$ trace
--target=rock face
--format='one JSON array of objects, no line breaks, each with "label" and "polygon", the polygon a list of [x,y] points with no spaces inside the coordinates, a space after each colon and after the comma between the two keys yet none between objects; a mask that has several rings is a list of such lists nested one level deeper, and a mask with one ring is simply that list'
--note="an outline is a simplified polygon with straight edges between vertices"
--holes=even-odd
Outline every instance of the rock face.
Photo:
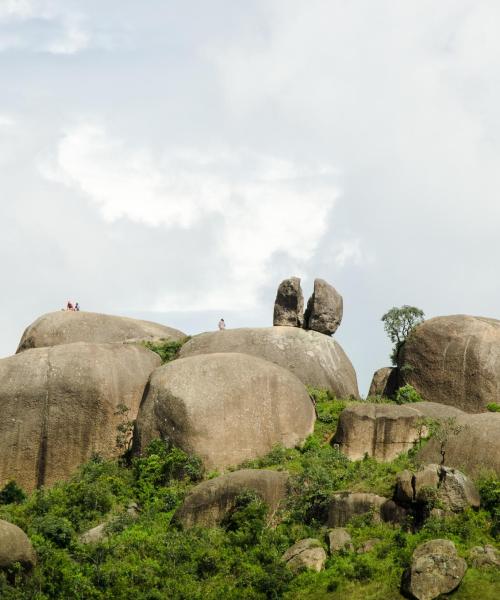
[{"label": "rock face", "polygon": [[342,320],[343,312],[343,299],[336,289],[325,281],[321,279],[315,279],[314,284],[314,290],[312,295],[308,302],[306,311],[304,317],[304,328],[328,335],[333,335],[338,328]]},{"label": "rock face", "polygon": [[[410,450],[419,438],[419,424],[421,420],[421,414],[416,410],[405,405],[383,404],[373,404],[368,403],[349,406],[341,413],[337,430],[332,442],[339,445],[340,450],[352,460],[358,460],[363,458],[365,454],[382,461],[391,461],[401,453]],[[420,435],[427,432],[420,431]]]},{"label": "rock face", "polygon": [[390,461],[403,452],[410,450],[420,438],[424,437],[428,434],[425,418],[440,421],[465,415],[462,411],[448,406],[427,402],[421,402],[404,405],[367,403],[369,402],[350,405],[341,413],[337,430],[331,444],[338,444],[341,451],[352,460],[358,460],[363,458],[365,454],[381,461]]},{"label": "rock face", "polygon": [[398,370],[394,367],[384,367],[376,371],[373,376],[368,395],[369,397],[380,396],[390,398],[394,396],[398,387]]},{"label": "rock face", "polygon": [[480,507],[480,496],[473,482],[458,470],[435,464],[425,466],[416,473],[412,473],[406,470],[398,474],[395,495],[398,502],[405,505],[411,505],[415,503],[425,503],[428,499],[429,492],[434,490],[436,498],[446,512],[461,512],[469,507],[476,508]]},{"label": "rock face", "polygon": [[[117,426],[124,421],[135,418],[149,375],[162,362],[155,353],[137,345],[76,343],[48,348],[31,349],[14,356],[0,360],[0,408],[2,415],[0,422],[0,487],[12,478],[27,491],[42,485],[48,485],[68,477],[95,452],[108,459],[117,454],[116,442]],[[128,415],[116,415],[118,405],[125,405],[129,410]]]},{"label": "rock face", "polygon": [[221,469],[267,454],[277,442],[291,448],[300,443],[312,432],[315,419],[314,407],[302,383],[288,371],[260,358],[244,354],[229,353],[194,356],[176,360],[153,371],[137,420],[134,445],[137,451],[142,451],[152,439],[159,436],[168,439],[187,452],[199,455],[208,469]]},{"label": "rock face", "polygon": [[20,563],[25,569],[29,570],[35,566],[36,562],[36,555],[32,545],[29,539],[23,531],[15,525],[0,519],[0,569],[8,568],[12,566],[16,563]]},{"label": "rock face", "polygon": [[462,580],[467,568],[465,560],[458,556],[454,543],[448,540],[437,539],[429,541],[418,546],[413,553],[411,567],[405,574],[403,580],[403,589],[418,600],[432,600],[443,594],[451,592],[458,587]]},{"label": "rock face", "polygon": [[485,412],[487,403],[498,402],[500,386],[500,321],[486,318],[461,315],[432,318],[415,328],[408,338],[401,351],[400,364],[412,367],[404,370],[404,382],[413,385],[425,400],[453,405],[467,412]]},{"label": "rock face", "polygon": [[255,492],[269,508],[268,517],[272,520],[273,515],[287,496],[288,473],[269,470],[243,469],[203,482],[195,487],[189,494],[174,515],[174,520],[186,527],[198,526],[213,527],[220,524],[227,515],[234,509],[236,500],[240,494],[248,490]]},{"label": "rock face", "polygon": [[473,566],[479,568],[500,567],[500,553],[497,549],[490,545],[478,546],[471,549],[470,554],[470,559]]},{"label": "rock face", "polygon": [[342,551],[352,552],[354,548],[351,537],[349,533],[345,528],[341,527],[336,527],[328,532],[327,534],[330,552],[332,554]]},{"label": "rock face", "polygon": [[335,494],[330,502],[328,514],[328,526],[336,528],[345,526],[355,516],[362,515],[368,513],[373,513],[373,517],[375,522],[383,520],[383,506],[389,501],[385,498],[371,493],[346,493]]},{"label": "rock face", "polygon": [[318,572],[323,570],[326,560],[326,553],[318,539],[308,538],[299,541],[296,543],[284,553],[282,560],[286,562],[288,567],[294,572],[298,572],[305,569],[313,570]]},{"label": "rock face", "polygon": [[[467,414],[459,413],[455,418],[456,422],[462,429],[458,434],[449,436],[445,448],[445,461],[448,466],[459,469],[472,478],[478,476],[482,470],[493,470],[500,475],[500,413]],[[418,453],[418,458],[424,462],[437,463],[441,461],[439,440],[431,438]]]},{"label": "rock face", "polygon": [[94,527],[83,533],[80,537],[80,542],[84,544],[95,544],[107,539],[106,528],[109,522],[104,522]]},{"label": "rock face", "polygon": [[319,388],[330,389],[339,399],[351,396],[359,397],[356,374],[350,361],[339,344],[332,339],[317,332],[288,327],[272,327],[268,328],[246,328],[225,330],[222,336],[220,332],[204,333],[194,337],[183,346],[180,352],[180,358],[202,354],[221,352],[238,352],[260,357],[287,369],[296,375],[304,384]]},{"label": "rock face", "polygon": [[273,326],[283,326],[302,327],[304,320],[303,314],[304,312],[304,300],[299,278],[294,277],[282,281],[278,289],[274,307]]},{"label": "rock face", "polygon": [[102,343],[133,341],[148,341],[164,339],[171,341],[180,341],[187,336],[181,331],[152,322],[110,315],[87,312],[60,311],[42,315],[24,331],[17,352],[32,348],[46,347],[77,342]]}]

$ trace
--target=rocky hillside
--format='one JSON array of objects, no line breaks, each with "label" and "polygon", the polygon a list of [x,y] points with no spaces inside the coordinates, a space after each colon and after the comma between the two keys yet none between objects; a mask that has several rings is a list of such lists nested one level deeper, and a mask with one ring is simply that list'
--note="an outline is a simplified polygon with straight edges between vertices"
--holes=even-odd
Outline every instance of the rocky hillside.
[{"label": "rocky hillside", "polygon": [[331,337],[342,323],[343,301],[339,293],[324,280],[315,280],[313,297],[305,304],[298,277],[279,284],[272,328],[228,330],[201,334],[188,340],[182,332],[152,323],[90,313],[61,312],[43,316],[25,330],[16,355],[0,361],[0,405],[5,416],[0,425],[0,597],[8,599],[177,598],[395,599],[404,597],[430,600],[453,592],[454,598],[497,599],[500,587],[500,413],[486,411],[500,401],[498,360],[500,345],[495,320],[460,317],[435,318],[418,326],[406,341],[398,368],[377,371],[368,400],[360,400],[354,368],[339,344]]}]

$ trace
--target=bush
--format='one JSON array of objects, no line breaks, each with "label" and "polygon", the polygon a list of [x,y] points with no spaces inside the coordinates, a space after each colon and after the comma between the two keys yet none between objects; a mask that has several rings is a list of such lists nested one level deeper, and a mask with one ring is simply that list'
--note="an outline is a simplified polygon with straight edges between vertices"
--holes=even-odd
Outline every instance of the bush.
[{"label": "bush", "polygon": [[0,492],[0,505],[12,504],[13,503],[18,504],[24,501],[27,497],[23,490],[17,485],[15,481],[9,481],[3,488]]},{"label": "bush", "polygon": [[149,349],[158,354],[162,361],[162,365],[173,360],[176,358],[183,344],[190,338],[186,338],[181,341],[168,341],[164,340],[158,341],[147,341],[143,342],[144,346]]},{"label": "bush", "polygon": [[486,407],[488,411],[493,412],[500,412],[500,403],[496,403],[495,402],[491,403],[488,403]]},{"label": "bush", "polygon": [[400,405],[402,404],[419,402],[424,401],[420,395],[414,387],[408,384],[397,390],[395,397],[395,402]]}]

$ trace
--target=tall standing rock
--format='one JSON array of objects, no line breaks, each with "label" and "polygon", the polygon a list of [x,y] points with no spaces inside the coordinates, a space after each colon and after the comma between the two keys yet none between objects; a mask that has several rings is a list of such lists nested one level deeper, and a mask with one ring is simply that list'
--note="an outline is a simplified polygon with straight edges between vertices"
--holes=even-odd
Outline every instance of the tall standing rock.
[{"label": "tall standing rock", "polygon": [[50,484],[68,477],[94,454],[110,458],[122,452],[117,446],[117,426],[135,418],[150,374],[162,362],[157,354],[143,347],[130,344],[96,344],[76,343],[46,348],[31,349],[0,361],[0,488],[9,480],[16,480],[19,485],[29,491],[36,487]]},{"label": "tall standing rock", "polygon": [[299,277],[292,277],[282,281],[278,288],[277,294],[274,307],[273,326],[283,326],[302,327],[304,322],[304,300]]},{"label": "tall standing rock", "polygon": [[19,563],[24,569],[31,570],[36,564],[36,554],[30,541],[26,534],[20,528],[13,524],[4,520],[0,520],[0,569],[5,569],[14,566],[15,563]]},{"label": "tall standing rock", "polygon": [[390,398],[394,395],[398,387],[398,370],[394,367],[385,367],[377,370],[373,376],[368,395],[369,397],[380,396]]},{"label": "tall standing rock", "polygon": [[342,320],[343,312],[343,301],[342,297],[335,288],[322,279],[315,279],[314,284],[314,291],[308,302],[306,311],[304,317],[304,328],[328,335],[333,335],[338,328]]}]

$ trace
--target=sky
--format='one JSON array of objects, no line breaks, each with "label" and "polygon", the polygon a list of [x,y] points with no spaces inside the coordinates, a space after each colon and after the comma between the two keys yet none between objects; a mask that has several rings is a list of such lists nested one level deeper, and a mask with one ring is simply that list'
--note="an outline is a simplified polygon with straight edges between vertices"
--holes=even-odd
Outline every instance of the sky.
[{"label": "sky", "polygon": [[316,277],[327,279],[344,297],[344,319],[335,336],[354,363],[362,394],[366,394],[373,371],[389,363],[390,344],[379,318],[391,307],[409,303],[424,309],[426,317],[462,313],[500,318],[500,35],[500,3],[496,0],[211,0],[0,0],[0,249],[2,272],[0,295],[0,357],[13,354],[24,328],[41,314],[62,308],[68,299],[77,300],[85,310],[140,317],[170,325],[191,334],[213,329],[222,315],[230,327],[270,325],[278,282],[291,275],[300,276],[307,300]]}]

